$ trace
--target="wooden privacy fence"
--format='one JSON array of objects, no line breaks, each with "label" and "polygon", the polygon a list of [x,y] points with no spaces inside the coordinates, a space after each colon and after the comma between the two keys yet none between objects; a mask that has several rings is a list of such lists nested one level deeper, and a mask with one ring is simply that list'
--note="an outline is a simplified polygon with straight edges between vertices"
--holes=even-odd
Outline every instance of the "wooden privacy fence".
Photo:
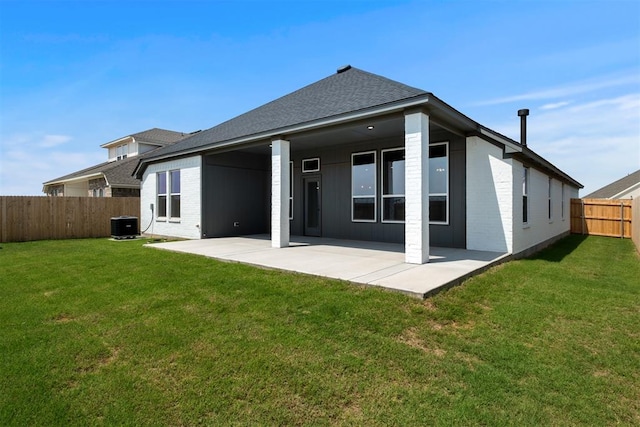
[{"label": "wooden privacy fence", "polygon": [[611,200],[605,199],[571,199],[571,232],[577,234],[583,234],[614,237],[625,238],[631,238],[632,232],[632,199]]},{"label": "wooden privacy fence", "polygon": [[111,235],[111,218],[119,216],[140,216],[140,199],[135,197],[111,198],[76,197],[0,196],[0,242],[12,242],[55,239],[106,237]]}]

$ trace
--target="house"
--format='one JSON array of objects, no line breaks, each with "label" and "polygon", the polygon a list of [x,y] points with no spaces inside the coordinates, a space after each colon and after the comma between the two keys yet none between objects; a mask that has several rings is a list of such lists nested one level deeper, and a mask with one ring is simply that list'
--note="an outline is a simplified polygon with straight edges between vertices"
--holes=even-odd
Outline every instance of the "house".
[{"label": "house", "polygon": [[140,191],[140,181],[133,176],[133,172],[141,156],[151,154],[155,149],[172,144],[190,135],[188,134],[155,128],[120,138],[100,146],[108,150],[108,161],[43,183],[43,192],[51,196],[111,197],[139,197]]},{"label": "house", "polygon": [[634,199],[640,197],[640,169],[632,173],[601,188],[585,196],[586,199]]},{"label": "house", "polygon": [[437,246],[525,254],[570,233],[569,202],[583,186],[526,146],[495,132],[464,115],[430,93],[347,65],[328,77],[172,145],[161,148],[141,160],[135,172],[141,183],[141,222],[154,221],[155,234],[193,239],[270,233],[273,248],[287,247],[291,235],[404,243],[406,262],[420,264],[429,261],[429,246]]}]

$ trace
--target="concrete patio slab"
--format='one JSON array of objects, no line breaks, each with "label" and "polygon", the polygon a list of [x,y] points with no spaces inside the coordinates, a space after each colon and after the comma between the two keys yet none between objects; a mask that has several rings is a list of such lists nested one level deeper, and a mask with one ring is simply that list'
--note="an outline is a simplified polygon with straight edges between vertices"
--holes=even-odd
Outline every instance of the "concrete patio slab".
[{"label": "concrete patio slab", "polygon": [[268,235],[251,236],[220,238],[154,243],[148,246],[161,249],[196,254],[218,259],[245,263],[253,265],[345,280],[356,283],[382,287],[422,298],[454,285],[509,258],[509,254],[459,249],[430,247],[430,262],[422,265],[405,264],[404,259],[404,245],[398,244],[293,236],[289,248],[273,249]]}]

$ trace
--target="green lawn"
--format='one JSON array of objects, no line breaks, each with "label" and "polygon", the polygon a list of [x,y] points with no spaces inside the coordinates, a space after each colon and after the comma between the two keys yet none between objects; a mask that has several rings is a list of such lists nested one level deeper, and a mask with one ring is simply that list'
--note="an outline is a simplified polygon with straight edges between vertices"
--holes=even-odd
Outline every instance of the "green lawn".
[{"label": "green lawn", "polygon": [[572,236],[534,258],[504,264],[451,290],[422,301],[391,292],[296,274],[290,274],[143,247],[143,241],[77,240],[3,244],[0,253],[0,425],[369,425],[640,425],[640,260],[630,240]]}]

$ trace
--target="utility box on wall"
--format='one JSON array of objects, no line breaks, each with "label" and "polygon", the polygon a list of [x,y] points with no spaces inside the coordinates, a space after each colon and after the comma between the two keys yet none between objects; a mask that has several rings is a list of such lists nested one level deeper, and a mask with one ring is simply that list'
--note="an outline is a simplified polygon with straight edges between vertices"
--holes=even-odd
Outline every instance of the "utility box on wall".
[{"label": "utility box on wall", "polygon": [[118,217],[111,217],[111,234],[112,238],[117,239],[128,239],[135,238],[138,234],[138,218],[131,216],[122,216]]}]

